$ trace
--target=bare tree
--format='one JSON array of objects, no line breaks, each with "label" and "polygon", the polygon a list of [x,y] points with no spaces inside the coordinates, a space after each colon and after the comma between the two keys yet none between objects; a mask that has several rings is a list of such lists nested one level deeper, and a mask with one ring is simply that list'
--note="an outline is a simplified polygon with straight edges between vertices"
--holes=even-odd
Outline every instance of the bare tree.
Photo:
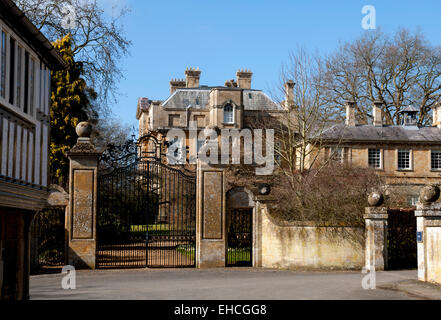
[{"label": "bare tree", "polygon": [[[107,17],[102,6],[95,0],[16,0],[17,5],[26,15],[49,40],[54,41],[71,32],[73,39],[73,49],[75,60],[83,64],[85,72],[84,76],[89,86],[97,92],[97,106],[104,108],[108,112],[108,105],[115,100],[118,93],[116,85],[123,75],[119,60],[128,54],[128,49],[131,44],[124,36],[121,20],[128,11],[127,7],[113,8],[111,17]],[[63,21],[69,17],[74,19],[69,23],[73,28],[65,29],[66,25]],[[73,9],[74,13],[68,11],[69,6]]]},{"label": "bare tree", "polygon": [[101,118],[95,125],[94,131],[92,137],[94,145],[100,150],[105,150],[108,146],[112,144],[116,146],[121,146],[129,140],[133,137],[135,130],[127,125],[123,124],[116,120],[111,118]]},{"label": "bare tree", "polygon": [[328,160],[320,158],[323,145],[323,133],[327,127],[333,124],[336,115],[334,109],[325,98],[324,88],[325,75],[323,62],[319,56],[309,53],[304,49],[300,48],[290,54],[289,61],[282,68],[279,84],[272,94],[275,100],[285,108],[286,113],[276,121],[269,117],[261,116],[261,121],[267,122],[265,126],[275,128],[275,145],[276,163],[285,176],[289,178],[293,186],[312,168],[318,168],[327,164]]},{"label": "bare tree", "polygon": [[380,30],[366,33],[361,37],[353,42],[345,43],[333,54],[328,57],[326,63],[326,81],[324,81],[328,103],[335,105],[337,110],[342,111],[347,100],[354,100],[358,102],[357,116],[360,123],[367,123],[371,116],[369,107],[376,100],[382,101],[384,108],[383,112],[386,122],[390,124],[399,124],[399,110],[410,104],[420,108],[419,125],[429,123],[431,108],[441,98],[441,48],[430,45],[420,32],[412,33],[405,29],[401,29],[391,37],[385,34]]}]

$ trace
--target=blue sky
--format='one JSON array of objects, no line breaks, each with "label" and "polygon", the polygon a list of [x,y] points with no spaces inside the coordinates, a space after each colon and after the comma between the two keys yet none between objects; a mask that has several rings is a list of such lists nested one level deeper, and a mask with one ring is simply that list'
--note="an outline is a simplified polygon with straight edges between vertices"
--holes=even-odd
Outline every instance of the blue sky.
[{"label": "blue sky", "polygon": [[119,86],[121,95],[112,109],[115,117],[124,123],[137,127],[137,122],[135,118],[137,99],[143,97],[160,100],[166,99],[169,94],[169,82],[171,78],[184,78],[185,67],[199,67],[202,71],[200,84],[211,85],[223,85],[225,80],[235,78],[235,72],[240,68],[250,69],[254,72],[252,87],[266,91],[277,82],[281,66],[288,58],[289,52],[300,46],[323,53],[329,53],[336,49],[341,42],[350,41],[365,32],[361,26],[361,21],[364,16],[361,12],[363,6],[371,5],[375,6],[377,27],[381,27],[385,32],[393,32],[402,26],[414,30],[418,27],[432,44],[441,45],[441,0],[380,0],[374,1],[342,0],[338,1],[300,0],[281,1],[277,0],[233,0],[215,1],[210,0],[158,1],[132,0],[101,0],[107,4],[127,4],[132,10],[124,20],[124,28],[127,36],[133,43],[130,56],[121,61],[125,76]]}]

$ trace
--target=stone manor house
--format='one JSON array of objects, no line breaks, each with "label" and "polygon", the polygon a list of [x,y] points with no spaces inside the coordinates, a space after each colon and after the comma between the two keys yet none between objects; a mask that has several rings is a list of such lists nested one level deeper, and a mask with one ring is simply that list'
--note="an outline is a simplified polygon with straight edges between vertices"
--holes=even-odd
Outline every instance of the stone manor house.
[{"label": "stone manor house", "polygon": [[[244,210],[251,219],[252,257],[251,265],[257,267],[314,267],[361,268],[370,256],[364,253],[363,245],[357,246],[346,238],[334,243],[322,235],[324,227],[314,223],[305,225],[300,222],[280,224],[271,218],[266,204],[277,200],[277,194],[266,198],[251,190],[251,185],[229,190],[225,186],[227,178],[221,169],[203,165],[198,170],[198,192],[199,196],[198,209],[202,217],[200,222],[202,234],[197,246],[201,258],[205,255],[223,257],[225,245],[223,227],[229,233],[231,222],[237,210]],[[372,124],[357,124],[355,118],[356,103],[351,101],[347,105],[346,123],[330,125],[321,135],[321,146],[318,152],[319,159],[335,161],[363,168],[371,167],[384,179],[389,191],[403,195],[410,208],[417,204],[421,188],[428,184],[441,183],[441,105],[433,107],[433,126],[417,127],[417,109],[409,105],[400,112],[401,123],[397,125],[384,124],[381,102],[375,102],[372,107]],[[162,138],[172,128],[188,128],[190,120],[196,122],[199,130],[206,128],[243,128],[254,122],[258,114],[272,117],[279,121],[286,117],[288,108],[293,102],[293,89],[295,85],[292,81],[285,82],[285,101],[279,104],[273,101],[261,91],[250,88],[252,72],[239,70],[236,75],[238,80],[229,80],[222,86],[209,87],[200,85],[200,70],[186,69],[186,80],[170,80],[170,95],[165,101],[153,101],[146,98],[139,98],[136,117],[139,121],[140,136],[148,133]],[[217,262],[200,260],[196,263],[199,267],[224,266],[221,258]],[[355,234],[363,234],[364,230],[350,229]],[[207,219],[214,224],[205,226],[203,220]],[[377,265],[383,269],[387,258],[383,262]],[[197,152],[204,141],[198,141]],[[216,230],[215,235],[209,234],[212,230]],[[301,236],[306,232],[308,237]]]},{"label": "stone manor house", "polygon": [[[417,127],[417,109],[409,105],[401,111],[401,125],[388,125],[383,122],[382,103],[377,101],[372,106],[372,123],[363,125],[356,123],[355,116],[356,102],[351,101],[347,103],[345,123],[332,125],[323,132],[320,153],[322,161],[332,157],[339,162],[356,166],[374,168],[378,174],[385,178],[386,184],[404,193],[410,207],[416,204],[421,186],[428,183],[437,183],[441,181],[441,105],[435,106],[433,112],[433,126]],[[171,79],[170,84],[170,96],[162,101],[139,98],[136,115],[139,122],[139,136],[149,133],[160,138],[166,135],[169,130],[175,128],[188,129],[190,121],[197,123],[197,129],[212,128],[228,128],[241,129],[254,123],[259,113],[279,119],[285,114],[287,103],[292,102],[294,82],[288,81],[285,85],[285,102],[276,103],[260,90],[251,88],[252,72],[240,69],[236,74],[237,80],[227,80],[224,86],[208,86],[200,85],[201,70],[187,68],[184,79]],[[198,152],[204,141],[198,141],[196,147]]]},{"label": "stone manor house", "polygon": [[[149,133],[159,138],[165,136],[170,129],[177,128],[182,129],[188,133],[190,122],[196,123],[199,131],[206,128],[219,129],[242,129],[254,124],[258,115],[265,115],[278,118],[285,113],[285,108],[276,103],[262,91],[251,88],[252,78],[252,72],[247,70],[239,70],[236,74],[237,80],[227,80],[224,86],[210,86],[200,85],[201,70],[189,68],[185,71],[186,79],[171,79],[170,84],[170,96],[163,101],[140,98],[138,102],[136,116],[139,121],[139,136]],[[186,146],[197,147],[197,153],[204,142],[198,140],[197,145],[193,146],[187,141]],[[173,141],[181,144],[181,141]]]},{"label": "stone manor house", "polygon": [[417,127],[417,115],[419,110],[412,106],[407,107],[400,111],[400,125],[388,125],[384,123],[382,112],[382,103],[377,101],[373,104],[372,109],[373,120],[371,124],[357,124],[355,118],[356,103],[351,101],[347,103],[345,123],[337,124],[332,126],[322,133],[323,147],[320,152],[323,160],[332,156],[333,160],[363,168],[371,167],[385,179],[386,185],[391,186],[393,190],[400,191],[407,200],[409,206],[415,206],[418,200],[421,187],[427,184],[437,184],[441,182],[441,106],[436,104],[433,110],[433,119],[432,126]]}]

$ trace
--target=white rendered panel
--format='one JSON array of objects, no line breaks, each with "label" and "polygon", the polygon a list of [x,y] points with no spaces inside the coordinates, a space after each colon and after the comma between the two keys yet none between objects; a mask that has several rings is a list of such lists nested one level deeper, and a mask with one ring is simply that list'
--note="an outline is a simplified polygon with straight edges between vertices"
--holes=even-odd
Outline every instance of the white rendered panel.
[{"label": "white rendered panel", "polygon": [[42,184],[41,183],[40,176],[40,169],[41,161],[40,163],[41,153],[41,124],[39,121],[36,126],[35,134],[34,155],[35,162],[34,163],[34,169],[35,167],[34,174],[34,183],[38,185]]},{"label": "white rendered panel", "polygon": [[9,130],[8,149],[8,171],[7,176],[9,177],[13,177],[13,168],[14,164],[13,160],[14,156],[14,142],[15,128],[15,124],[11,121],[9,121]]},{"label": "white rendered panel", "polygon": [[27,179],[28,182],[33,183],[33,177],[32,177],[34,162],[33,164],[34,145],[34,136],[33,132],[29,131],[28,136],[28,146],[27,161],[28,165],[27,170],[28,170]]},{"label": "white rendered panel", "polygon": [[42,175],[41,179],[42,179],[41,185],[43,186],[47,186],[48,165],[48,127],[47,125],[43,125],[43,133],[42,154],[42,158],[41,169]]},{"label": "white rendered panel", "polygon": [[16,179],[20,179],[21,178],[20,173],[21,175],[21,161],[22,133],[22,127],[19,125],[17,125],[16,132],[16,140],[15,159],[15,177]]},{"label": "white rendered panel", "polygon": [[21,165],[21,179],[24,181],[28,181],[27,178],[26,174],[27,172],[27,168],[28,150],[27,152],[28,146],[28,133],[27,129],[23,128],[22,139],[22,153],[21,160],[22,164]]},{"label": "white rendered panel", "polygon": [[7,159],[8,151],[8,137],[9,123],[7,119],[3,117],[2,132],[2,151],[1,149],[2,154],[1,173],[2,175],[6,176],[7,172],[7,165],[8,157]]}]

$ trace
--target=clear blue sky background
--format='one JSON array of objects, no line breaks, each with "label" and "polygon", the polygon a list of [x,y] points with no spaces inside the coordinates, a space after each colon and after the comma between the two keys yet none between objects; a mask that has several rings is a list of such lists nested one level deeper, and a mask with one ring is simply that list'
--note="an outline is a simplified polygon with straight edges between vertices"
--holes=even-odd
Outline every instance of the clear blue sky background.
[{"label": "clear blue sky background", "polygon": [[124,26],[127,36],[133,43],[130,56],[121,61],[125,77],[120,83],[121,96],[113,107],[114,116],[123,122],[137,128],[137,122],[135,118],[137,99],[143,97],[160,100],[165,99],[169,96],[169,82],[171,78],[184,78],[185,67],[198,67],[202,70],[201,84],[210,85],[223,85],[225,80],[235,78],[235,71],[240,68],[250,69],[254,72],[252,87],[266,91],[277,82],[281,66],[287,60],[289,52],[300,46],[323,53],[329,53],[336,49],[341,42],[350,41],[365,32],[360,25],[363,17],[361,10],[364,5],[374,5],[377,13],[377,27],[381,27],[383,31],[392,32],[402,26],[414,30],[419,27],[432,44],[441,45],[441,0],[373,0],[369,1],[351,0],[288,0],[284,1],[274,0],[228,0],[218,1],[206,0],[162,1],[128,0],[100,0],[108,4],[126,4],[131,8],[131,12],[124,20]]}]

